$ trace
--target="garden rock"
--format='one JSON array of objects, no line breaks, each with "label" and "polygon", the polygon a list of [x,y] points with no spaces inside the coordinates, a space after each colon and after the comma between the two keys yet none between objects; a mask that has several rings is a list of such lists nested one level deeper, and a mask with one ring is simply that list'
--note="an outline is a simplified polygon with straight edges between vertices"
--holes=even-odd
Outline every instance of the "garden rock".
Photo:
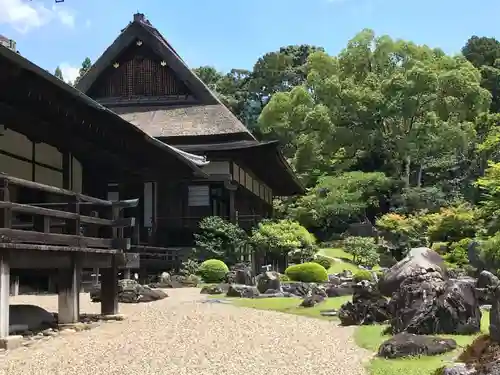
[{"label": "garden rock", "polygon": [[381,344],[378,351],[378,356],[391,359],[425,355],[428,356],[442,354],[456,349],[457,345],[456,341],[452,339],[445,339],[437,337],[421,335],[417,335],[408,333],[399,333]]},{"label": "garden rock", "polygon": [[390,316],[388,308],[388,301],[381,295],[379,291],[374,288],[370,285],[361,284],[355,286],[352,302],[348,302],[342,305],[338,313],[341,324],[346,326],[353,325],[366,325],[385,322],[390,319]]},{"label": "garden rock", "polygon": [[[150,302],[163,299],[169,296],[164,291],[150,288],[149,286],[144,286],[138,283],[134,280],[125,279],[118,281],[118,302],[123,303],[131,303]],[[95,285],[90,293],[91,302],[101,302],[101,285]]]},{"label": "garden rock", "polygon": [[243,263],[238,263],[231,267],[231,271],[228,273],[227,278],[228,283],[232,284],[247,285],[253,286],[255,283],[251,266],[247,264]]},{"label": "garden rock", "polygon": [[300,306],[308,308],[313,307],[319,303],[323,302],[325,299],[323,296],[319,295],[313,295],[305,298],[304,299],[301,303]]},{"label": "garden rock", "polygon": [[224,292],[221,287],[217,285],[212,285],[214,286],[205,286],[201,289],[200,294],[202,294],[215,295],[224,293]]},{"label": "garden rock", "polygon": [[339,297],[344,296],[351,295],[355,292],[352,286],[331,286],[326,289],[326,293],[328,297]]},{"label": "garden rock", "polygon": [[282,284],[281,287],[284,292],[287,292],[295,295],[301,297],[305,297],[309,295],[311,291],[312,287],[312,285],[308,283],[288,283],[286,284]]},{"label": "garden rock", "polygon": [[490,311],[490,324],[489,328],[490,334],[491,339],[500,344],[500,286],[495,287],[493,290],[493,296],[494,296],[492,305]]},{"label": "garden rock", "polygon": [[281,284],[279,276],[279,273],[274,271],[266,271],[268,272],[264,272],[257,277],[257,288],[259,292],[264,293],[265,291],[270,289],[277,290],[281,291]]},{"label": "garden rock", "polygon": [[462,363],[455,363],[455,364],[448,366],[444,368],[443,369],[441,373],[443,375],[472,375],[476,374],[476,370],[473,368],[467,366],[466,364]]},{"label": "garden rock", "polygon": [[446,278],[446,271],[443,260],[439,254],[430,249],[425,247],[411,249],[407,256],[392,267],[382,276],[379,282],[379,288],[382,294],[390,297],[393,293],[397,291],[404,280],[413,275],[420,272],[422,269],[428,272],[437,272],[443,279]]},{"label": "garden rock", "polygon": [[500,280],[492,273],[488,271],[484,270],[482,270],[477,279],[476,287],[479,288],[497,287],[500,283]]},{"label": "garden rock", "polygon": [[9,307],[9,326],[14,327],[26,327],[26,330],[35,331],[54,326],[56,324],[56,320],[53,314],[42,308],[36,305],[22,304],[15,305],[11,304]]},{"label": "garden rock", "polygon": [[405,332],[417,334],[472,334],[480,331],[481,313],[475,289],[469,283],[458,280],[453,280],[444,281],[437,272],[425,273],[424,269],[421,274],[405,280],[398,292],[394,294],[390,302],[390,310],[393,316],[391,323],[393,333]]},{"label": "garden rock", "polygon": [[256,287],[252,286],[242,285],[237,284],[233,284],[229,286],[226,296],[229,297],[250,298],[255,298],[259,296],[260,295],[259,291]]},{"label": "garden rock", "polygon": [[336,275],[331,275],[331,273],[328,277],[329,283],[333,284],[334,285],[340,285],[341,283],[341,279],[340,277]]}]

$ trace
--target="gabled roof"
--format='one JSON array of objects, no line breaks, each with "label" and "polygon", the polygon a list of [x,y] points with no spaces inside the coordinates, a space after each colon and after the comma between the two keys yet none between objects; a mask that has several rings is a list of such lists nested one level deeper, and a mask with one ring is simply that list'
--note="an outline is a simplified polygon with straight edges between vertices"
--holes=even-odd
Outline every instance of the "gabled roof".
[{"label": "gabled roof", "polygon": [[[5,47],[0,45],[0,59],[5,59],[24,70],[31,72],[59,90],[64,95],[74,98],[75,101],[95,110],[106,114],[109,120],[118,123],[116,129],[124,133],[135,133],[135,138],[138,145],[155,148],[166,158],[176,160],[190,168],[195,175],[206,177],[206,174],[202,171],[201,167],[209,163],[205,157],[195,155],[166,144],[152,137],[121,118],[116,114],[58,78],[41,68],[22,56]],[[120,136],[114,132],[114,136]]]},{"label": "gabled roof", "polygon": [[[142,14],[135,14],[134,21],[129,24],[97,60],[75,86],[84,93],[89,93],[93,85],[105,70],[110,67],[123,51],[133,43],[140,40],[162,58],[181,81],[183,81],[190,90],[196,97],[198,103],[192,106],[186,106],[182,109],[176,108],[148,108],[150,114],[146,114],[144,108],[134,108],[134,105],[127,105],[125,101],[117,107],[108,104],[108,107],[121,114],[124,119],[129,120],[135,117],[134,124],[152,136],[160,136],[157,134],[170,134],[162,136],[184,136],[226,134],[230,133],[234,134],[241,133],[241,137],[245,139],[256,139],[247,129],[186,64],[178,54],[159,32]],[[215,119],[215,123],[206,123]],[[128,106],[127,110],[122,108]]]}]

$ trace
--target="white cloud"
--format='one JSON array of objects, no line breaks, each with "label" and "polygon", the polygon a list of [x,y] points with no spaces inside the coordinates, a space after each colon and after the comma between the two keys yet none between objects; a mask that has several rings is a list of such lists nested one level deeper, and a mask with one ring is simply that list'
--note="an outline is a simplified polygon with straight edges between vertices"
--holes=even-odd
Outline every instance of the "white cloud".
[{"label": "white cloud", "polygon": [[36,1],[24,0],[0,0],[0,24],[8,24],[19,32],[26,33],[30,31],[41,27],[56,19],[64,25],[69,27],[73,27],[75,23],[75,17],[73,12],[62,7],[61,4],[54,5],[49,9],[42,4]]},{"label": "white cloud", "polygon": [[73,12],[69,10],[59,7],[59,5],[53,5],[52,10],[61,23],[66,26],[73,28],[75,25],[75,16]]},{"label": "white cloud", "polygon": [[78,77],[80,68],[78,67],[73,66],[67,63],[61,63],[59,66],[61,70],[63,77],[64,81],[69,82],[74,82],[77,77]]}]

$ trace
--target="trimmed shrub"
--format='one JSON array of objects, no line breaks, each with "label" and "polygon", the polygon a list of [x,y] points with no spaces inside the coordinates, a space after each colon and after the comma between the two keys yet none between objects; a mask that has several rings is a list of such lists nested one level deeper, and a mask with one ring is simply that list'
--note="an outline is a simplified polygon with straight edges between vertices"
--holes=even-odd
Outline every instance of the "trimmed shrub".
[{"label": "trimmed shrub", "polygon": [[367,281],[371,281],[372,279],[372,274],[370,271],[366,270],[360,270],[353,275],[353,280],[354,282]]},{"label": "trimmed shrub", "polygon": [[325,282],[328,280],[328,276],[327,271],[324,267],[317,263],[311,262],[290,266],[285,270],[285,274],[293,281],[308,282]]},{"label": "trimmed shrub", "polygon": [[289,277],[285,274],[279,274],[279,278],[281,282],[287,282],[291,281]]},{"label": "trimmed shrub", "polygon": [[317,263],[324,267],[327,270],[331,267],[332,263],[333,262],[329,259],[324,257],[319,256],[312,261],[315,263]]},{"label": "trimmed shrub", "polygon": [[223,262],[219,260],[215,259],[210,259],[205,261],[200,265],[199,269],[199,273],[205,282],[210,283],[215,283],[222,282],[229,271],[227,265]]}]

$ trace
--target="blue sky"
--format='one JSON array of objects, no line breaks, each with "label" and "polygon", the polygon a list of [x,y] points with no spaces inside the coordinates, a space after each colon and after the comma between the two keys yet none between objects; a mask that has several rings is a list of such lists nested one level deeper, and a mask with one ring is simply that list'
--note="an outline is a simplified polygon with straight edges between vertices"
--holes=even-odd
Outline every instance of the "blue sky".
[{"label": "blue sky", "polygon": [[251,68],[258,57],[285,45],[307,43],[325,47],[328,52],[334,54],[340,51],[353,36],[363,28],[372,28],[379,34],[388,34],[395,38],[409,39],[419,43],[441,48],[450,53],[457,53],[471,35],[500,37],[497,18],[500,13],[500,1],[486,0],[475,2],[460,0],[430,0],[408,1],[384,0],[142,0],[64,0],[64,3],[55,4],[54,0],[0,0],[0,33],[16,41],[21,54],[51,72],[60,64],[66,79],[72,79],[85,56],[95,60],[114,39],[137,11],[142,12],[176,49],[191,67],[209,64],[223,71],[232,68]]}]

